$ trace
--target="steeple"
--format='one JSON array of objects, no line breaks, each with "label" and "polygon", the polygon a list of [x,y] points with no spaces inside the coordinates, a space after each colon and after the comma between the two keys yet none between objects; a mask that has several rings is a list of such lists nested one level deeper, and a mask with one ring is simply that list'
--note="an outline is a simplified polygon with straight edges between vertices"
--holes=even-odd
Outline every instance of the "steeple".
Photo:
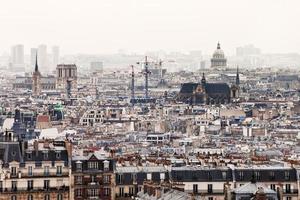
[{"label": "steeple", "polygon": [[38,65],[37,52],[36,55],[36,59],[35,68],[35,72],[38,72]]},{"label": "steeple", "polygon": [[206,84],[206,80],[204,72],[202,75],[201,83],[202,85]]},{"label": "steeple", "polygon": [[236,80],[236,84],[238,87],[240,83],[239,72],[239,67],[237,66]]}]

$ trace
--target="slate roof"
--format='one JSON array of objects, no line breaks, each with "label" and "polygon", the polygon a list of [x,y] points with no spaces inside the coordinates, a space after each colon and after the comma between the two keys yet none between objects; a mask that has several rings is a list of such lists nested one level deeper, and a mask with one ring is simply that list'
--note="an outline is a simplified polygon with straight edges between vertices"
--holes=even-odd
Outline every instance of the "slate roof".
[{"label": "slate roof", "polygon": [[0,160],[2,160],[4,164],[14,161],[21,162],[23,162],[22,154],[21,153],[20,146],[18,142],[2,142],[4,143],[0,143]]},{"label": "slate roof", "polygon": [[193,90],[196,89],[199,84],[200,83],[195,83],[189,82],[191,83],[183,83],[181,87],[180,93],[193,93]]},{"label": "slate roof", "polygon": [[[217,93],[220,94],[225,94],[230,95],[230,88],[228,84],[224,83],[206,83],[205,86],[206,93],[211,94]],[[191,83],[183,83],[180,90],[180,93],[190,94],[200,85],[202,84],[198,83],[195,83],[189,82]]]},{"label": "slate roof", "polygon": [[205,85],[205,89],[208,94],[217,93],[231,94],[230,93],[230,89],[228,85],[229,84],[223,83],[206,83]]},{"label": "slate roof", "polygon": [[264,191],[263,192],[266,194],[275,194],[276,196],[277,192],[264,186],[263,184],[259,183],[250,183],[252,182],[248,183],[240,187],[233,190],[234,193],[237,194],[255,194],[259,189]]}]

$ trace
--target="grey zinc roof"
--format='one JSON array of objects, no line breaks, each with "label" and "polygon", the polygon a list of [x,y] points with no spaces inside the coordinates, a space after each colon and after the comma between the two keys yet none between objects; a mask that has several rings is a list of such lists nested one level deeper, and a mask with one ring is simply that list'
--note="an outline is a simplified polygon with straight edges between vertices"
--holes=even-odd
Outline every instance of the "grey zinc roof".
[{"label": "grey zinc roof", "polygon": [[240,187],[233,190],[234,193],[239,194],[254,194],[260,189],[262,189],[263,190],[265,194],[276,194],[276,192],[275,191],[264,186],[263,184],[259,183],[250,183],[252,182],[248,183]]}]

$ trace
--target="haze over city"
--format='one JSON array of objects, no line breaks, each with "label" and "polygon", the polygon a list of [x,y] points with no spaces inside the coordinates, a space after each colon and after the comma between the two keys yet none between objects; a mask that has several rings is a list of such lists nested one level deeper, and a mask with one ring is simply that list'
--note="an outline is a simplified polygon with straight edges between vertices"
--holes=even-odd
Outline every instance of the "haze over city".
[{"label": "haze over city", "polygon": [[248,44],[253,44],[261,49],[265,53],[289,53],[293,52],[300,53],[300,20],[300,1],[296,0],[191,0],[184,1],[174,0],[92,0],[86,1],[62,0],[32,0],[20,1],[13,0],[9,1],[3,1],[0,10],[1,35],[0,40],[0,52],[9,52],[10,47],[15,44],[25,44],[25,53],[29,54],[29,48],[39,44],[60,45],[62,54],[86,53],[87,54],[114,53],[123,48],[128,51],[141,53],[152,50],[179,51],[201,50],[205,54],[210,54],[214,51],[216,42],[220,41],[227,54],[233,56],[236,47]]},{"label": "haze over city", "polygon": [[0,11],[0,200],[300,200],[300,0],[23,0],[2,0]]}]

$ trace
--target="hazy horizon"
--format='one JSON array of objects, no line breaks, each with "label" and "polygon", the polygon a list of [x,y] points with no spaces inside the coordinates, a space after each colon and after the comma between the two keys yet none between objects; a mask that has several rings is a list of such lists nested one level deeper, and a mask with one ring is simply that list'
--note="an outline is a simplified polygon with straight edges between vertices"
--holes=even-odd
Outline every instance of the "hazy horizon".
[{"label": "hazy horizon", "polygon": [[35,47],[40,44],[46,44],[49,48],[53,45],[60,46],[62,54],[74,54],[78,53],[93,54],[105,54],[114,53],[121,49],[139,53],[155,50],[172,51],[179,51],[202,50],[203,54],[210,54],[216,49],[216,44],[219,40],[226,55],[234,55],[236,47],[252,44],[261,49],[263,53],[300,53],[300,22],[296,19],[300,19],[300,1],[294,0],[191,0],[184,1],[168,0],[91,0],[87,1],[57,0],[34,0],[20,1],[12,0],[4,2],[0,9],[1,31],[0,44],[0,52],[9,52],[12,45],[22,43],[25,47],[25,54],[29,53],[31,47]]}]

